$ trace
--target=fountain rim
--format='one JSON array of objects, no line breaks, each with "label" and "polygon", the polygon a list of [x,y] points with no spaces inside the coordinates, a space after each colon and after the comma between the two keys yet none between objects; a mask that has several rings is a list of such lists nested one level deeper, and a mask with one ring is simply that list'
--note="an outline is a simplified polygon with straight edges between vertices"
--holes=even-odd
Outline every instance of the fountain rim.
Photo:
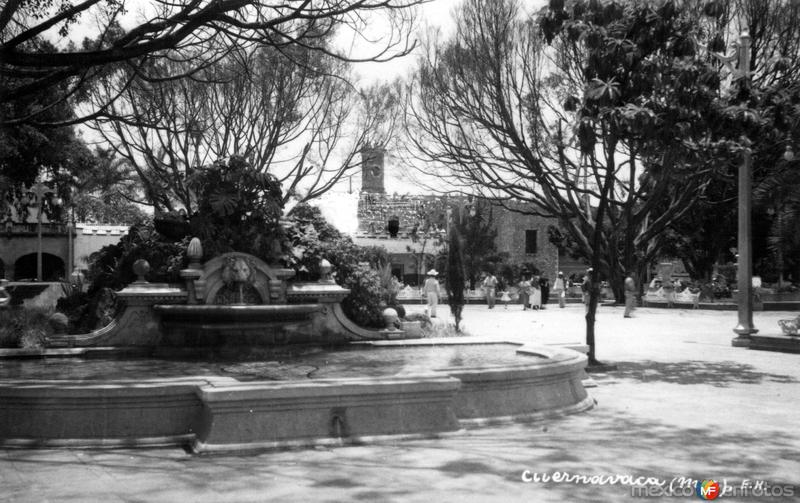
[{"label": "fountain rim", "polygon": [[[291,447],[367,442],[380,438],[420,438],[455,433],[463,429],[561,416],[591,409],[595,404],[582,387],[580,377],[587,362],[586,356],[568,348],[498,340],[477,344],[512,344],[523,361],[526,354],[547,355],[547,360],[538,358],[519,364],[428,369],[390,376],[333,378],[281,381],[240,381],[228,376],[188,376],[132,380],[26,380],[0,379],[0,418],[9,430],[0,432],[0,447],[45,448],[53,447],[108,448],[182,446],[196,453],[247,451]],[[369,431],[359,429],[345,438],[333,439],[317,426],[315,431],[274,437],[271,431],[240,442],[241,421],[256,430],[269,423],[291,432],[296,417],[332,417],[341,406],[349,414],[360,414],[389,421],[375,426],[362,416],[349,417],[346,424],[370,425]],[[54,424],[38,425],[33,417],[60,418],[58,411],[71,414],[72,436],[49,436]],[[96,416],[99,409],[109,411],[103,419],[116,425],[99,436],[86,436],[85,421]],[[128,415],[148,413],[147,428],[134,435],[120,426],[129,424]],[[379,347],[434,345],[428,339],[396,341],[373,341],[367,344]],[[447,341],[440,345],[475,345],[475,341]],[[105,355],[124,354],[124,348],[105,349]],[[502,393],[504,408],[493,402]],[[71,355],[82,356],[88,352],[82,348]],[[404,406],[402,414],[386,412]],[[439,411],[430,416],[430,406]],[[277,420],[272,414],[285,414]]]},{"label": "fountain rim", "polygon": [[[463,373],[535,367],[542,368],[568,364],[584,368],[587,361],[586,356],[568,347],[543,345],[509,340],[473,341],[456,341],[450,340],[433,342],[435,339],[404,339],[402,340],[368,341],[355,341],[332,347],[365,346],[385,349],[394,348],[437,346],[486,345],[505,345],[516,346],[516,354],[523,357],[519,363],[501,363],[481,365],[436,367],[422,371],[405,374],[402,376],[421,376],[452,372]],[[151,348],[129,347],[108,347],[53,348],[43,349],[0,349],[0,360],[60,358],[75,358],[88,357],[94,359],[115,359],[151,357]],[[317,379],[276,381],[270,380],[257,380],[239,381],[231,376],[186,375],[173,377],[140,379],[12,379],[0,378],[0,388],[10,382],[31,384],[44,383],[52,384],[61,382],[84,383],[88,386],[119,383],[168,383],[178,379],[226,381],[230,379],[233,383],[252,384],[260,383],[265,384],[288,382],[320,382],[346,380],[358,380],[371,381],[394,377],[390,375],[373,377],[322,378]],[[523,361],[526,356],[539,356],[536,360]]]}]

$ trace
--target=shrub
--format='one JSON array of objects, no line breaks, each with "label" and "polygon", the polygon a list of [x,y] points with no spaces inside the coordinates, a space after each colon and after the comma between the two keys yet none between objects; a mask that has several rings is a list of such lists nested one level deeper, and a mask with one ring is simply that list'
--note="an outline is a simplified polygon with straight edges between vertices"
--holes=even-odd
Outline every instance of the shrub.
[{"label": "shrub", "polygon": [[179,242],[168,241],[150,224],[131,227],[128,234],[124,235],[117,244],[108,245],[89,256],[89,267],[86,277],[88,288],[85,294],[79,285],[68,287],[67,295],[58,301],[57,309],[67,315],[69,322],[69,333],[85,333],[104,325],[114,313],[116,306],[109,305],[109,292],[118,291],[137,279],[133,271],[133,263],[140,259],[147,260],[151,267],[146,279],[152,282],[174,283],[182,282],[179,273],[187,265],[186,250],[189,239],[185,238]]},{"label": "shrub", "polygon": [[65,295],[57,300],[56,310],[66,315],[69,323],[68,333],[75,334],[88,332],[87,324],[90,323],[87,316],[91,299],[87,293],[78,288],[65,288]]},{"label": "shrub", "polygon": [[287,248],[287,242],[279,222],[283,209],[283,196],[279,181],[271,174],[259,171],[252,167],[246,159],[239,155],[217,161],[197,172],[189,181],[189,185],[196,192],[198,210],[189,220],[192,235],[201,239],[207,259],[227,252],[236,251],[252,254],[269,263],[273,263],[283,258]]},{"label": "shrub", "polygon": [[418,312],[414,313],[410,313],[405,316],[405,320],[410,322],[419,321],[423,333],[430,333],[432,325],[431,318],[426,313]]},{"label": "shrub", "polygon": [[383,326],[382,310],[394,301],[399,290],[399,282],[390,275],[388,255],[384,249],[376,247],[362,247],[355,245],[349,237],[342,235],[328,224],[317,209],[299,205],[289,214],[293,221],[286,229],[293,251],[286,265],[297,270],[297,279],[301,281],[312,281],[320,278],[319,264],[323,258],[331,263],[335,280],[342,286],[351,290],[349,296],[342,301],[342,309],[353,322],[363,326],[379,328]]},{"label": "shrub", "polygon": [[350,294],[342,302],[342,308],[351,320],[360,325],[371,327],[382,327],[384,323],[382,317],[382,311],[387,305],[382,301],[383,293],[378,273],[366,263],[359,263],[353,268],[351,273],[344,279],[342,286],[351,290]]},{"label": "shrub", "polygon": [[402,284],[400,282],[392,273],[391,266],[389,263],[385,263],[378,271],[381,285],[383,301],[387,306],[393,306],[397,305],[397,296],[402,288]]},{"label": "shrub", "polygon": [[48,320],[53,310],[40,308],[31,308],[29,309],[0,310],[0,347],[9,348],[43,348],[47,337],[52,331]]},{"label": "shrub", "polygon": [[432,320],[427,314],[419,312],[411,313],[406,316],[406,321],[419,321],[423,338],[434,338],[464,336],[470,335],[468,333],[462,330],[457,330],[454,324],[448,323],[441,323],[433,324]]},{"label": "shrub", "polygon": [[89,256],[89,269],[85,279],[89,282],[88,295],[93,298],[103,287],[118,291],[137,279],[133,271],[133,264],[136,260],[145,259],[150,263],[150,271],[145,278],[151,282],[159,282],[174,283],[182,281],[179,274],[181,269],[187,266],[186,251],[189,239],[185,238],[179,242],[166,241],[150,224],[145,226],[131,227],[128,233],[120,239],[118,244],[107,246]]}]

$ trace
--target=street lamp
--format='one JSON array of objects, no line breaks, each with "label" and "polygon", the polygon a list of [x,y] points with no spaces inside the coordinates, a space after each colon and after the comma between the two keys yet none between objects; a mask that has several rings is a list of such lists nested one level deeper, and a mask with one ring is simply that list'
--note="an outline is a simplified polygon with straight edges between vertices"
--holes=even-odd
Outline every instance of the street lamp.
[{"label": "street lamp", "polygon": [[[37,278],[39,282],[43,281],[42,253],[42,217],[44,197],[47,194],[54,194],[55,190],[40,182],[33,185],[29,190],[36,198],[36,203],[38,207],[37,216]],[[52,204],[56,206],[60,205],[60,198],[57,197],[52,199]]]},{"label": "street lamp", "polygon": [[[752,250],[752,234],[751,223],[752,201],[752,153],[749,140],[743,137],[744,148],[742,153],[743,157],[738,174],[738,279],[738,323],[733,330],[737,335],[732,341],[732,346],[750,346],[750,335],[758,332],[753,323]],[[740,36],[736,54],[728,57],[717,55],[721,61],[727,65],[731,63],[734,57],[738,60],[738,70],[734,74],[734,80],[742,79],[741,85],[748,89],[750,85],[750,45],[751,39],[747,31],[743,31]]]}]

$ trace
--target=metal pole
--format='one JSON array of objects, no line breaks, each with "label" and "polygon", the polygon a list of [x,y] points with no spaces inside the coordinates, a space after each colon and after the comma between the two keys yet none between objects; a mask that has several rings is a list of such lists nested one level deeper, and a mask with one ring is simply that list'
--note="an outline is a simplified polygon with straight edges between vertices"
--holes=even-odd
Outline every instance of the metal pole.
[{"label": "metal pole", "polygon": [[[739,253],[738,268],[738,325],[732,330],[738,335],[732,341],[732,346],[748,346],[750,342],[750,335],[758,332],[753,323],[752,259],[752,232],[751,228],[752,190],[751,170],[752,158],[752,152],[747,144],[743,152],[743,161],[740,167],[738,195],[739,200],[738,229],[738,249]],[[740,35],[739,54],[739,70],[743,85],[750,88],[750,38],[749,33],[745,31]]]},{"label": "metal pole", "polygon": [[749,345],[749,335],[759,331],[753,327],[752,255],[751,206],[751,164],[752,158],[750,148],[745,148],[743,161],[739,171],[739,182],[738,247],[738,324],[733,330],[738,336],[733,339],[733,346]]},{"label": "metal pole", "polygon": [[37,278],[39,282],[43,281],[42,252],[42,217],[44,196],[48,193],[53,193],[52,189],[40,182],[31,187],[30,192],[36,196],[38,209],[37,216]]},{"label": "metal pole", "polygon": [[41,215],[43,206],[41,201],[42,199],[42,195],[37,194],[38,201],[37,226],[37,278],[39,282],[43,281],[42,262],[42,219]]},{"label": "metal pole", "polygon": [[75,224],[71,222],[66,225],[67,230],[68,240],[68,250],[67,248],[68,257],[66,269],[65,274],[65,280],[69,280],[74,269],[73,246],[73,237],[72,233]]}]

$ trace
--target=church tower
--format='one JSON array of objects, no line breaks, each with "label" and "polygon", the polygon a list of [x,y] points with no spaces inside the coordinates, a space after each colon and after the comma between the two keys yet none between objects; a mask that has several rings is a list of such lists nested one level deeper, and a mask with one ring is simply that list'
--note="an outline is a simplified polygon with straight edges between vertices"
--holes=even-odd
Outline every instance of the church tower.
[{"label": "church tower", "polygon": [[362,186],[361,193],[385,194],[384,175],[384,159],[386,150],[380,147],[374,147],[366,146],[361,149],[362,163]]}]

